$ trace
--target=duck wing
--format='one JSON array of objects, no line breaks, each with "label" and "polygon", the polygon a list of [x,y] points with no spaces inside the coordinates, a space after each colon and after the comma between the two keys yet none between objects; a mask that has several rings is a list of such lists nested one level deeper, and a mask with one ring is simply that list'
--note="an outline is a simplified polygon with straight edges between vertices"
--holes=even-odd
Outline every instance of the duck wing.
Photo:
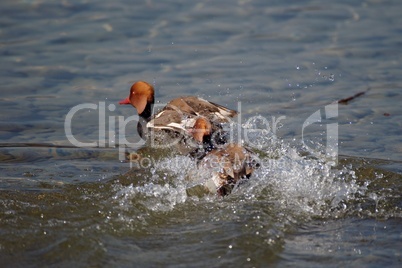
[{"label": "duck wing", "polygon": [[169,102],[165,108],[169,110],[175,110],[180,113],[180,112],[189,116],[203,116],[207,118],[212,122],[225,123],[230,121],[230,119],[238,114],[238,112],[234,110],[229,109],[221,105],[213,103],[201,98],[192,96],[177,98]]}]

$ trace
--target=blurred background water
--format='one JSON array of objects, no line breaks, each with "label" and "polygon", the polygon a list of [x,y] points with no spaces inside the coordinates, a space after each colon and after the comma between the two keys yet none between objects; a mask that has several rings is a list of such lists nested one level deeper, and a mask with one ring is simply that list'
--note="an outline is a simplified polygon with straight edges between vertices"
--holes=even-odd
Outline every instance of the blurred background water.
[{"label": "blurred background water", "polygon": [[[1,79],[0,104],[0,259],[5,266],[197,266],[301,266],[400,266],[402,261],[401,194],[402,187],[401,88],[402,3],[396,0],[340,1],[197,1],[91,1],[5,0],[0,3],[0,75]],[[250,137],[268,157],[248,185],[240,187],[227,198],[193,195],[188,178],[195,167],[187,158],[178,156],[160,160],[149,168],[137,169],[119,160],[118,116],[126,118],[136,112],[130,107],[118,107],[117,102],[127,96],[130,85],[140,79],[155,84],[157,101],[164,103],[180,95],[196,95],[241,111],[240,124],[257,126],[256,115],[272,120],[282,117],[279,129],[271,128],[269,134]],[[325,147],[328,123],[338,123],[338,167],[332,167],[322,157],[305,157],[306,145],[319,151]],[[76,148],[65,132],[65,120],[71,108],[81,104],[96,104],[96,109],[85,108],[77,111],[71,121],[72,135],[82,143],[99,142],[89,148]],[[338,115],[327,121],[324,111],[327,105],[363,92],[364,94],[337,108]],[[306,118],[320,110],[322,121],[303,128]],[[134,124],[127,124],[127,139],[138,140]]]}]

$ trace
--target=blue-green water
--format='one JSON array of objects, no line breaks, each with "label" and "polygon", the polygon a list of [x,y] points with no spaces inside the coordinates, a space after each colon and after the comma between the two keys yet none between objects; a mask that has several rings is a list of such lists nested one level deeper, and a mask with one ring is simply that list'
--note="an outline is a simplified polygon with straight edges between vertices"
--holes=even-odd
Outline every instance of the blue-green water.
[{"label": "blue-green water", "polygon": [[[0,105],[0,260],[3,266],[118,266],[246,267],[283,266],[315,267],[328,266],[400,266],[402,261],[401,195],[402,189],[401,86],[402,3],[394,1],[203,1],[196,3],[184,1],[26,1],[1,1],[0,36]],[[172,156],[158,159],[147,167],[130,169],[130,163],[121,161],[124,146],[119,121],[136,113],[131,107],[117,105],[118,101],[126,97],[131,83],[141,79],[155,84],[158,105],[180,95],[196,95],[240,111],[236,126],[255,127],[265,118],[271,129],[249,135],[247,142],[263,153],[263,164],[249,181],[226,198],[197,194],[196,186],[201,180],[194,164],[185,156]],[[321,153],[335,136],[339,163],[334,167]],[[364,94],[335,109],[337,113],[331,118],[327,105],[360,92]],[[125,127],[125,138],[132,143],[139,141],[133,122]],[[97,143],[80,149],[70,142],[72,137],[81,143]],[[319,120],[307,125],[306,120],[318,111]],[[71,134],[66,134],[65,123],[71,114]],[[84,107],[72,115],[73,107]]]}]

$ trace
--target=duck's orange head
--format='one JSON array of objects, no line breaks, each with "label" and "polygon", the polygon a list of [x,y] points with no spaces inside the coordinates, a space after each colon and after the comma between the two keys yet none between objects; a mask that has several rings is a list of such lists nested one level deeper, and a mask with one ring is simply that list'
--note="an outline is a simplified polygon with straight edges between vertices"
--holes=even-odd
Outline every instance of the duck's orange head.
[{"label": "duck's orange head", "polygon": [[203,142],[204,137],[207,136],[211,135],[212,129],[211,123],[207,119],[203,117],[199,117],[196,121],[192,129],[189,131],[192,135],[195,140],[199,142]]},{"label": "duck's orange head", "polygon": [[136,81],[131,87],[129,96],[125,99],[119,102],[119,104],[132,104],[136,109],[138,113],[138,114],[142,114],[146,108],[147,104],[153,104],[154,102],[154,89],[152,85],[144,81]]}]

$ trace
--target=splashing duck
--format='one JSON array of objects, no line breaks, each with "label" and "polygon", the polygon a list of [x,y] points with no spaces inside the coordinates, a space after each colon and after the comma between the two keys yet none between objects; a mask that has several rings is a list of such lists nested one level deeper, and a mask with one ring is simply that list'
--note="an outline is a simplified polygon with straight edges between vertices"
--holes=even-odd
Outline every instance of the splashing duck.
[{"label": "splashing duck", "polygon": [[[250,178],[255,169],[260,165],[255,154],[251,151],[243,146],[233,143],[222,145],[205,150],[203,155],[198,157],[198,166],[202,169],[212,171],[212,178],[205,183],[206,188],[211,192],[223,196],[229,194],[238,183],[242,180]],[[201,117],[196,120],[191,132],[195,140],[202,142],[208,141],[211,139],[210,134],[210,124],[206,118]]]}]

